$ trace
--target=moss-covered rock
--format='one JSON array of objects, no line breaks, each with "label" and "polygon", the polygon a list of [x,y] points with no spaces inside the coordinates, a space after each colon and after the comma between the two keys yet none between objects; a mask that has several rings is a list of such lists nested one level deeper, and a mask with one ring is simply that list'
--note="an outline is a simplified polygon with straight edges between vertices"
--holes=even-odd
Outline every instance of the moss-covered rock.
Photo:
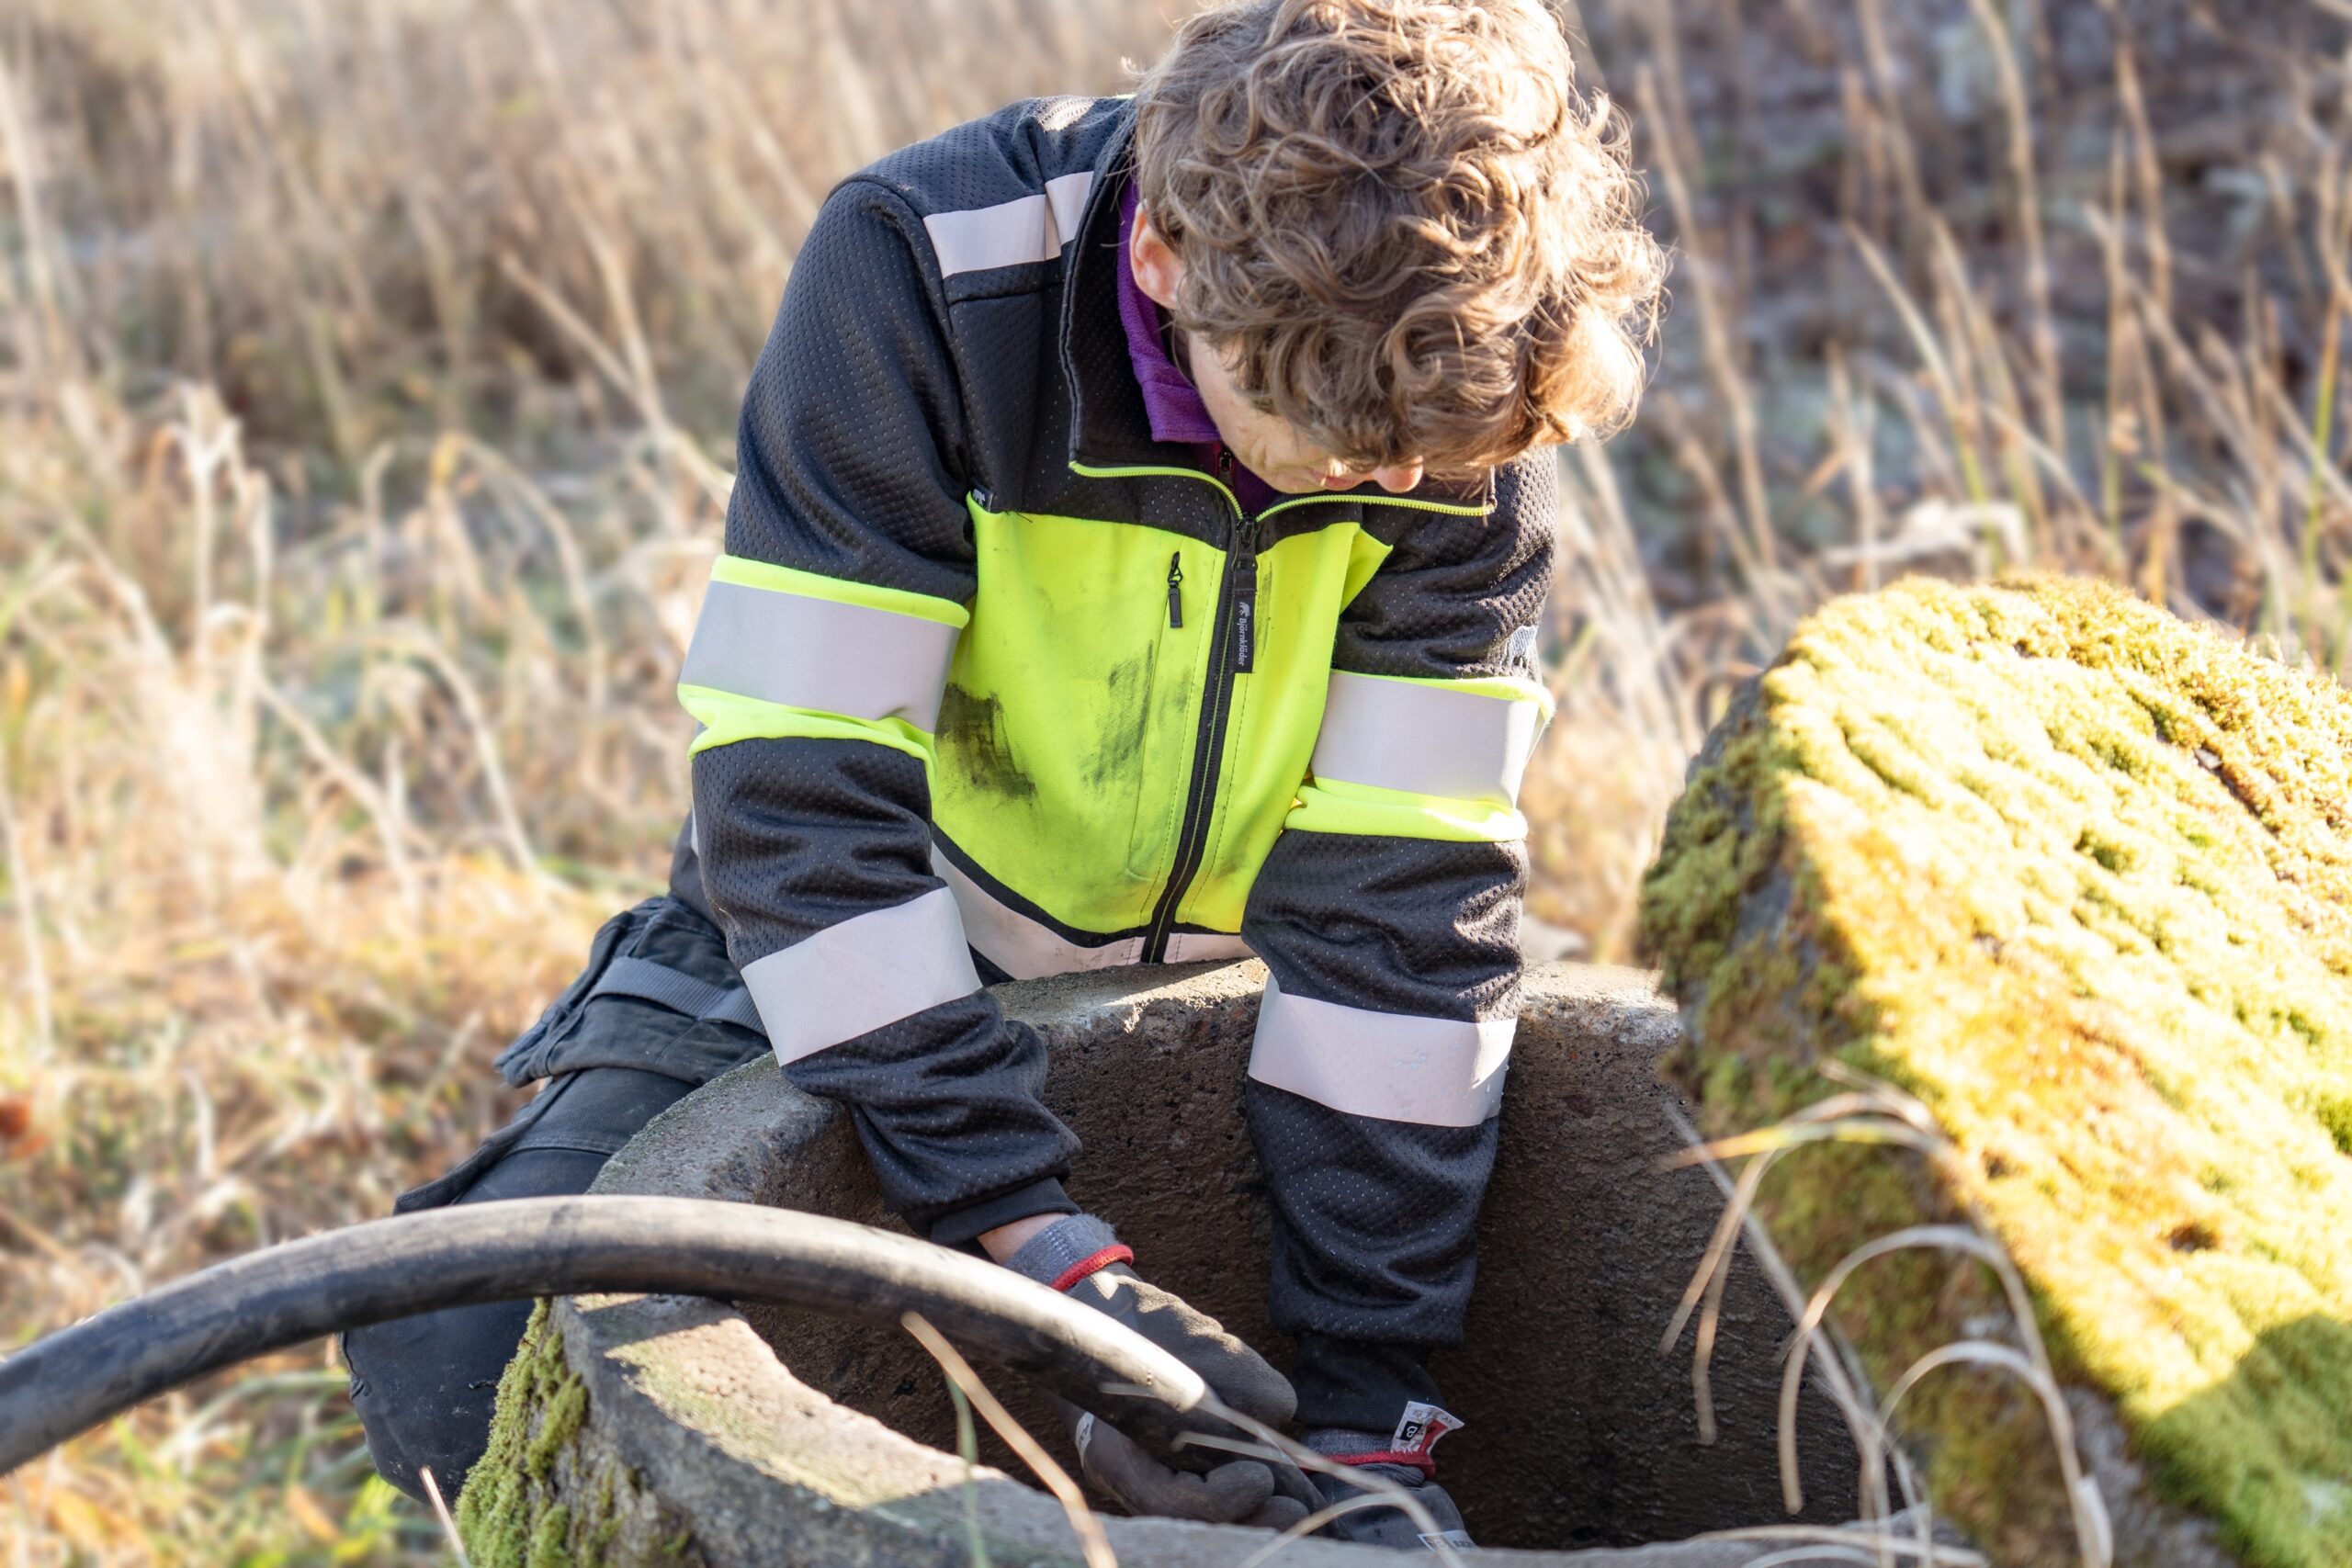
[{"label": "moss-covered rock", "polygon": [[[2111,1408],[2160,1496],[2211,1523],[2220,1548],[2260,1568],[2338,1568],[2352,1562],[2352,696],[2333,682],[2290,669],[2099,584],[2041,579],[1975,590],[1924,581],[1834,604],[1811,619],[1713,734],[1672,815],[1645,895],[1645,929],[1691,1036],[1677,1068],[1715,1135],[1758,1128],[1837,1090],[1819,1069],[1832,1059],[1924,1100],[1959,1151],[1945,1166],[1882,1149],[1831,1147],[1790,1155],[1765,1188],[1764,1214],[1809,1283],[1854,1245],[1926,1216],[1978,1215],[2021,1266],[2062,1378]],[[2074,1536],[2033,1404],[1986,1371],[1936,1372],[1904,1406],[1940,1498],[2006,1562],[2069,1561]],[[1921,1351],[1998,1321],[1998,1298],[1978,1267],[1913,1252],[1866,1266],[1837,1314],[1882,1385]]]},{"label": "moss-covered rock", "polygon": [[635,1475],[587,1431],[589,1398],[585,1382],[567,1363],[544,1301],[532,1314],[523,1340],[500,1385],[489,1448],[469,1476],[455,1516],[474,1568],[594,1568],[658,1562],[687,1568],[701,1562],[683,1524],[640,1486]]}]

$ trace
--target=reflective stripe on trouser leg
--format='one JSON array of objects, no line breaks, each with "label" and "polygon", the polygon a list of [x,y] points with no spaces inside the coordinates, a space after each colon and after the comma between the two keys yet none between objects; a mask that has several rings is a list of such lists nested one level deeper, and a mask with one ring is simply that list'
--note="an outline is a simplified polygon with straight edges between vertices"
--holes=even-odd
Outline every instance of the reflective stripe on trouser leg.
[{"label": "reflective stripe on trouser leg", "polygon": [[741,972],[779,1061],[786,1064],[980,989],[952,893],[943,886],[900,905],[854,917],[744,966]]},{"label": "reflective stripe on trouser leg", "polygon": [[1250,1077],[1346,1113],[1428,1125],[1473,1126],[1497,1114],[1517,1021],[1456,1021],[1386,1013],[1287,995],[1270,974],[1261,1002],[1249,1071]]},{"label": "reflective stripe on trouser leg", "polygon": [[683,685],[705,687],[767,703],[864,719],[899,718],[924,732],[933,731],[959,627],[914,615],[723,581],[710,584],[680,679]]},{"label": "reflective stripe on trouser leg", "polygon": [[1514,682],[1478,682],[1480,691],[1445,682],[1333,672],[1311,766],[1315,776],[1425,796],[1515,805],[1525,766],[1543,728],[1545,709],[1531,682],[1524,694],[1504,694]]}]

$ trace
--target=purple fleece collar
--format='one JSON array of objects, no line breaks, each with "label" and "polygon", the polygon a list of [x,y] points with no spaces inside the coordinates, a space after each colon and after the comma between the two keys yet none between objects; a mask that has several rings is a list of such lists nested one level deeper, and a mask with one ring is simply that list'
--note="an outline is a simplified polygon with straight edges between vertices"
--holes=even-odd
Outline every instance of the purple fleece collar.
[{"label": "purple fleece collar", "polygon": [[[1161,311],[1135,281],[1128,255],[1139,201],[1132,181],[1122,194],[1118,262],[1116,276],[1119,312],[1154,441],[1193,446],[1195,460],[1211,472],[1218,467],[1223,440],[1196,388],[1170,357],[1163,342]],[[1272,503],[1278,492],[1238,461],[1233,474],[1235,494],[1252,514]]]},{"label": "purple fleece collar", "polygon": [[1118,267],[1116,276],[1119,313],[1144,400],[1153,440],[1172,443],[1216,443],[1222,438],[1196,389],[1173,362],[1164,345],[1160,310],[1135,280],[1130,261],[1133,231],[1138,209],[1137,193],[1132,181],[1122,195]]}]

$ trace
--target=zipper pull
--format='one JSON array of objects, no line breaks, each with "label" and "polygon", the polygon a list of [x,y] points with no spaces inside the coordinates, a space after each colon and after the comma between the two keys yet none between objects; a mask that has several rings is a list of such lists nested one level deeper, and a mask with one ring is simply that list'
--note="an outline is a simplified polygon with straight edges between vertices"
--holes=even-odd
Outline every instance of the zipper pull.
[{"label": "zipper pull", "polygon": [[1182,625],[1181,584],[1184,581],[1181,565],[1181,552],[1172,553],[1167,581],[1168,593],[1169,625],[1171,629],[1181,629]]},{"label": "zipper pull", "polygon": [[1257,548],[1254,522],[1245,523],[1238,541],[1234,562],[1235,578],[1233,630],[1237,673],[1248,673],[1253,671],[1256,634],[1256,607],[1258,592]]}]

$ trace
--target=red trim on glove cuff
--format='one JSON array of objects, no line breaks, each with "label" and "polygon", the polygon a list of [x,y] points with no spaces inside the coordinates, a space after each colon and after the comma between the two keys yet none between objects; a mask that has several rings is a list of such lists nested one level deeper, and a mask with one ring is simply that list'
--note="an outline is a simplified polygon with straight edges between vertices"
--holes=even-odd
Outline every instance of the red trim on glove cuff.
[{"label": "red trim on glove cuff", "polygon": [[1436,1467],[1433,1458],[1429,1453],[1402,1450],[1384,1450],[1371,1452],[1350,1454],[1329,1454],[1324,1457],[1335,1462],[1352,1466],[1396,1465],[1415,1469],[1426,1476],[1433,1476]]},{"label": "red trim on glove cuff", "polygon": [[1066,1292],[1095,1272],[1113,1264],[1133,1261],[1134,1254],[1126,1245],[1114,1243],[1073,1265],[1052,1281],[1050,1288],[1057,1292]]}]

